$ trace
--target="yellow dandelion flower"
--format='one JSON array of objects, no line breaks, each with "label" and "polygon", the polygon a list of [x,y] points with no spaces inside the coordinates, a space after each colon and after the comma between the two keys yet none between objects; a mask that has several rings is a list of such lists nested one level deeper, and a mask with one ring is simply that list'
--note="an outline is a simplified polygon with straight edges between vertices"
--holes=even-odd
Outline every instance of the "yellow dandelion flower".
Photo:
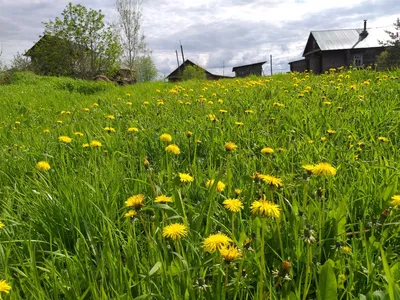
[{"label": "yellow dandelion flower", "polygon": [[313,144],[313,140],[308,140],[307,143],[309,144]]},{"label": "yellow dandelion flower", "polygon": [[245,124],[242,122],[235,122],[235,125],[239,126],[243,126]]},{"label": "yellow dandelion flower", "polygon": [[106,127],[103,129],[109,133],[115,133],[116,132],[115,128],[111,127]]},{"label": "yellow dandelion flower", "polygon": [[330,105],[333,103],[329,101],[324,101],[323,104],[326,105]]},{"label": "yellow dandelion flower", "polygon": [[186,135],[188,138],[192,137],[193,133],[190,131],[188,131],[187,130]]},{"label": "yellow dandelion flower", "polygon": [[20,124],[20,121],[15,121],[15,124],[18,125]]},{"label": "yellow dandelion flower", "polygon": [[254,112],[250,109],[246,110],[245,109],[245,113],[247,113],[250,114]]},{"label": "yellow dandelion flower", "polygon": [[89,111],[89,108],[83,108],[80,110],[87,112]]},{"label": "yellow dandelion flower", "polygon": [[209,114],[208,116],[210,120],[210,121],[215,122],[217,122],[218,121],[215,115],[213,114]]},{"label": "yellow dandelion flower", "polygon": [[230,198],[223,201],[223,203],[224,207],[231,212],[237,213],[235,212],[240,212],[240,210],[244,208],[243,205],[242,201],[238,199],[234,199]]},{"label": "yellow dandelion flower", "polygon": [[324,162],[322,162],[314,166],[314,168],[312,171],[313,175],[330,176],[335,176],[337,171],[330,163]]},{"label": "yellow dandelion flower", "polygon": [[225,260],[225,261],[230,262],[240,257],[241,255],[241,254],[237,247],[229,245],[221,248],[219,251],[221,255]]},{"label": "yellow dandelion flower", "polygon": [[137,212],[134,210],[129,210],[126,214],[125,212],[125,217],[133,217],[137,215]]},{"label": "yellow dandelion flower", "polygon": [[115,118],[115,116],[113,115],[106,115],[105,118],[110,120],[114,120]]},{"label": "yellow dandelion flower", "polygon": [[175,144],[171,144],[169,145],[164,149],[168,152],[176,155],[180,154],[180,150],[178,146]]},{"label": "yellow dandelion flower", "polygon": [[45,129],[44,128],[43,133],[49,133],[51,131],[49,129]]},{"label": "yellow dandelion flower", "polygon": [[[226,185],[223,182],[219,181],[218,182],[215,188],[217,192],[222,192],[224,190]],[[215,179],[211,179],[206,182],[206,187],[208,188],[212,188],[212,185],[213,187],[215,181],[213,180]]]},{"label": "yellow dandelion flower", "polygon": [[378,140],[382,142],[389,142],[389,139],[385,137],[381,136],[382,137],[378,137]]},{"label": "yellow dandelion flower", "polygon": [[134,127],[130,127],[129,129],[128,127],[128,132],[137,132],[140,130],[138,128]]},{"label": "yellow dandelion flower", "polygon": [[225,149],[228,151],[233,151],[237,149],[237,145],[234,143],[230,141],[226,143],[225,144]]},{"label": "yellow dandelion flower", "polygon": [[127,201],[125,201],[125,205],[128,207],[133,207],[137,209],[140,209],[144,204],[144,195],[142,194],[136,194],[138,195],[134,195],[130,197],[129,197]]},{"label": "yellow dandelion flower", "polygon": [[161,196],[157,196],[154,202],[157,203],[172,203],[173,201],[172,197],[169,197],[165,195],[159,195]]},{"label": "yellow dandelion flower", "polygon": [[332,135],[336,133],[336,131],[331,129],[328,129],[327,132],[329,135]]},{"label": "yellow dandelion flower", "polygon": [[84,136],[85,135],[81,132],[74,132],[74,135],[80,136]]},{"label": "yellow dandelion flower", "polygon": [[343,252],[347,254],[349,254],[351,250],[352,249],[348,246],[344,246],[342,249]]},{"label": "yellow dandelion flower", "polygon": [[316,166],[312,165],[308,164],[309,165],[303,165],[302,168],[306,171],[308,172],[306,173],[312,174],[313,170],[315,167]]},{"label": "yellow dandelion flower", "polygon": [[102,143],[96,140],[92,140],[90,143],[90,147],[97,148],[101,147],[102,145]]},{"label": "yellow dandelion flower", "polygon": [[179,173],[179,177],[181,182],[185,183],[189,183],[194,181],[194,177],[193,177],[190,175],[186,173]]},{"label": "yellow dandelion flower", "polygon": [[163,236],[169,238],[173,240],[178,240],[188,235],[188,229],[186,225],[179,223],[173,223],[175,224],[171,224],[163,228]]},{"label": "yellow dandelion flower", "polygon": [[40,161],[36,164],[36,168],[41,171],[47,171],[51,168],[49,163],[46,161]]},{"label": "yellow dandelion flower", "polygon": [[0,221],[0,229],[1,229],[6,226],[5,225],[4,223]]},{"label": "yellow dandelion flower", "polygon": [[[229,111],[222,109],[218,111],[221,113],[227,113]],[[211,118],[210,117],[210,119],[211,119]]]},{"label": "yellow dandelion flower", "polygon": [[271,187],[275,187],[279,188],[283,186],[282,180],[279,178],[269,175],[267,175],[259,174],[258,177],[259,178],[265,183],[269,184]]},{"label": "yellow dandelion flower", "polygon": [[71,143],[72,139],[70,137],[66,136],[61,136],[58,138],[59,142],[66,143]]},{"label": "yellow dandelion flower", "polygon": [[279,219],[280,215],[280,210],[279,206],[272,202],[264,199],[262,200],[257,200],[252,203],[251,208],[251,213],[263,217],[271,217]]},{"label": "yellow dandelion flower", "polygon": [[84,148],[88,148],[90,145],[87,143],[83,143],[85,144],[82,144],[83,149]]},{"label": "yellow dandelion flower", "polygon": [[58,125],[59,124],[62,124],[64,122],[61,120],[57,120]]},{"label": "yellow dandelion flower", "polygon": [[327,141],[327,138],[325,137],[321,137],[321,141],[324,141],[322,142]]},{"label": "yellow dandelion flower", "polygon": [[160,140],[163,142],[171,142],[172,140],[172,136],[169,134],[165,133],[160,136]]},{"label": "yellow dandelion flower", "polygon": [[3,293],[9,294],[9,293],[11,289],[11,287],[6,280],[0,280],[0,292],[5,292]]},{"label": "yellow dandelion flower", "polygon": [[242,192],[242,190],[240,189],[235,189],[234,192],[236,196],[237,194],[237,196],[241,194]]},{"label": "yellow dandelion flower", "polygon": [[393,195],[391,199],[392,199],[392,200],[391,204],[396,207],[400,206],[400,195]]},{"label": "yellow dandelion flower", "polygon": [[273,154],[274,152],[274,150],[273,149],[269,147],[266,147],[262,149],[261,152],[261,153],[266,154]]},{"label": "yellow dandelion flower", "polygon": [[216,233],[218,234],[213,234],[204,239],[202,247],[206,252],[213,253],[217,250],[219,250],[229,245],[230,242],[232,242],[232,239],[227,236],[226,235],[221,233]]}]

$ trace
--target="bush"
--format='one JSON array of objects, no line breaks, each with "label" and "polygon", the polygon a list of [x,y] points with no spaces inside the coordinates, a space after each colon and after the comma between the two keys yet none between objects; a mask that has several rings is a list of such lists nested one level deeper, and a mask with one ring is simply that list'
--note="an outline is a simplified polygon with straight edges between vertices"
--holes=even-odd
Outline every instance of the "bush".
[{"label": "bush", "polygon": [[193,79],[202,80],[206,79],[206,75],[205,70],[197,66],[186,66],[184,70],[182,76],[182,80],[191,80]]}]

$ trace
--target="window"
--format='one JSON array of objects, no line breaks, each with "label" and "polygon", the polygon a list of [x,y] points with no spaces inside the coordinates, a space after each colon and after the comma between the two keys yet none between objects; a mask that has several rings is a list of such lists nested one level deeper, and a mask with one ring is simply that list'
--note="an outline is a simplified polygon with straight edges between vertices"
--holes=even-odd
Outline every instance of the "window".
[{"label": "window", "polygon": [[353,64],[355,67],[359,67],[363,65],[363,54],[354,54],[353,57]]}]

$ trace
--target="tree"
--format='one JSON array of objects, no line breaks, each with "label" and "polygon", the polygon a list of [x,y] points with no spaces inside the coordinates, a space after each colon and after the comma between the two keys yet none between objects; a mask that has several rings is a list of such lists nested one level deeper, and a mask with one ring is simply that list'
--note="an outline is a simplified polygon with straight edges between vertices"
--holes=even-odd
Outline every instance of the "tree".
[{"label": "tree", "polygon": [[206,79],[206,75],[205,70],[195,65],[194,66],[188,65],[190,66],[186,66],[182,74],[182,80],[191,80],[193,79],[202,80]]},{"label": "tree", "polygon": [[44,22],[45,28],[44,35],[49,37],[47,43],[35,50],[36,57],[44,57],[45,61],[41,64],[50,66],[50,70],[44,70],[53,75],[68,75],[81,78],[91,78],[95,75],[100,73],[111,74],[118,66],[118,61],[121,51],[117,35],[114,34],[112,26],[106,26],[104,22],[104,15],[99,11],[88,9],[80,4],[76,5],[69,3],[62,13],[62,18],[57,18],[48,22]]},{"label": "tree", "polygon": [[157,76],[157,70],[155,65],[150,56],[142,56],[136,58],[134,66],[135,71],[135,75],[137,82],[143,82],[150,81],[154,80]]},{"label": "tree", "polygon": [[32,67],[31,63],[29,59],[18,52],[17,52],[16,56],[15,54],[11,63],[10,69],[14,72],[31,71],[32,71]]},{"label": "tree", "polygon": [[384,46],[388,48],[380,54],[377,59],[377,65],[379,69],[391,69],[400,66],[400,20],[398,17],[396,21],[393,25],[395,28],[395,32],[387,31],[386,32],[389,36],[390,39],[385,42],[379,42]]},{"label": "tree", "polygon": [[142,6],[143,0],[116,0],[116,7],[118,14],[118,24],[120,31],[120,41],[123,51],[123,60],[131,72],[136,71],[134,66],[141,65],[140,61],[136,62],[137,58],[144,55],[144,61],[148,58],[145,56],[150,53],[145,42],[145,35],[141,32],[142,14]]}]

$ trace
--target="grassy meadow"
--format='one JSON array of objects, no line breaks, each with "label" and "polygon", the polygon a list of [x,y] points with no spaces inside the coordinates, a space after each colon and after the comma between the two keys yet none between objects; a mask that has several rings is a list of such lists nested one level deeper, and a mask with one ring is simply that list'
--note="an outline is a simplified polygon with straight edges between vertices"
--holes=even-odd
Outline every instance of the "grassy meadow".
[{"label": "grassy meadow", "polygon": [[216,81],[190,81],[178,84],[157,82],[124,87],[62,78],[40,77],[27,73],[15,73],[12,84],[0,86],[0,298],[5,299],[328,299],[400,299],[400,186],[400,71],[384,73],[367,70],[333,70],[321,76],[310,74],[287,74]]}]

